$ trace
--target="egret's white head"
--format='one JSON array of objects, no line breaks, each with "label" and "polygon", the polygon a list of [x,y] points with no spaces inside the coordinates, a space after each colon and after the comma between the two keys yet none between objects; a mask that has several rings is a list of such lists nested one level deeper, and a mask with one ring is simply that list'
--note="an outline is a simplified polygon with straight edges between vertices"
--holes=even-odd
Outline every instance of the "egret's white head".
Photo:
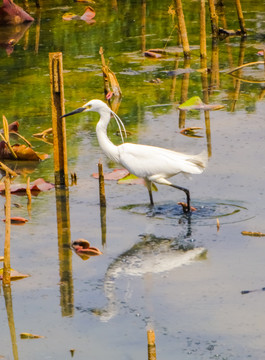
[{"label": "egret's white head", "polygon": [[104,110],[104,112],[106,111],[110,113],[112,113],[112,111],[104,102],[100,100],[94,99],[95,100],[91,100],[85,104],[81,107],[74,110],[68,113],[63,115],[62,117],[65,117],[78,113],[92,111],[97,112],[101,114]]},{"label": "egret's white head", "polygon": [[109,108],[107,104],[102,101],[97,99],[93,99],[88,102],[81,107],[74,110],[68,113],[63,115],[62,118],[65,117],[78,113],[91,111],[98,112],[104,120],[108,123],[110,118],[110,114],[112,114],[115,119],[119,129],[122,140],[124,142],[121,128],[121,126],[123,130],[126,137],[127,137],[126,130],[122,121],[115,112],[114,112]]}]

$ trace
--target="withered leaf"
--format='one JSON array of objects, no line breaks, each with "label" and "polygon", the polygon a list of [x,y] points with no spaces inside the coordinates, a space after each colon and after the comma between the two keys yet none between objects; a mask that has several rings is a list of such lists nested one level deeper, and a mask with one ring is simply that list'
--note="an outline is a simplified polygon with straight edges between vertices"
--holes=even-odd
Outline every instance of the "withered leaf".
[{"label": "withered leaf", "polygon": [[[29,277],[31,275],[26,274],[23,274],[13,269],[11,269],[11,273],[10,274],[11,280],[18,280]],[[4,279],[3,278],[3,268],[1,268],[0,271],[0,280]]]},{"label": "withered leaf", "polygon": [[[34,192],[45,191],[49,190],[53,188],[54,188],[54,184],[47,182],[43,179],[42,178],[38,178],[29,185],[29,188],[34,195]],[[26,194],[27,185],[26,183],[24,184],[11,184],[11,185],[10,189],[11,193],[24,193]],[[0,183],[0,193],[3,193],[5,190],[5,185],[4,183]]]},{"label": "withered leaf", "polygon": [[44,336],[42,336],[34,334],[23,332],[25,333],[20,333],[20,338],[23,339],[33,339],[44,338]]},{"label": "withered leaf", "polygon": [[[28,222],[28,220],[22,217],[12,217],[10,218],[11,224],[15,224],[19,225],[24,224],[27,222]],[[7,219],[3,219],[4,223],[6,220]]]},{"label": "withered leaf", "polygon": [[[108,173],[104,173],[104,179],[107,180],[114,180],[116,181],[121,179],[128,175],[129,175],[129,171],[125,169],[114,169],[113,171]],[[98,178],[99,176],[99,174],[97,173],[93,173],[92,175],[94,178]]]}]

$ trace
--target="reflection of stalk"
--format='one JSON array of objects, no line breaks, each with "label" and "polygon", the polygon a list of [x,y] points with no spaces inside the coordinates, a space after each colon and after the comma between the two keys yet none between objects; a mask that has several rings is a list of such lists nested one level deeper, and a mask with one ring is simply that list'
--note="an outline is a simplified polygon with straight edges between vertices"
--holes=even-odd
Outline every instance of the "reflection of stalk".
[{"label": "reflection of stalk", "polygon": [[242,9],[241,5],[240,0],[235,0],[236,4],[237,11],[239,22],[240,27],[241,31],[241,34],[244,35],[247,33],[244,20]]},{"label": "reflection of stalk", "polygon": [[219,30],[218,25],[218,17],[216,13],[214,0],[209,0],[209,6],[211,22],[212,29],[212,33],[213,37],[217,37],[218,35]]},{"label": "reflection of stalk", "polygon": [[69,250],[71,242],[70,223],[69,198],[69,193],[68,189],[60,189],[56,186],[56,203],[57,221],[58,243],[59,260],[60,276],[60,287],[61,301],[60,301],[62,316],[68,316],[73,314],[73,290],[72,267],[72,252]]},{"label": "reflection of stalk", "polygon": [[[174,101],[174,98],[176,86],[176,82],[177,76],[175,72],[174,71],[174,75],[172,77],[172,84],[170,94],[170,100],[173,101]],[[177,53],[176,57],[174,70],[177,70],[178,69],[179,57]]]},{"label": "reflection of stalk", "polygon": [[[233,99],[231,111],[234,112],[236,104],[239,98],[240,93],[241,81],[240,79],[236,79],[234,96]],[[245,52],[245,38],[243,37],[241,37],[240,49],[239,56],[238,65],[239,67],[243,65]],[[239,72],[239,78],[242,72],[242,69],[240,69]]]},{"label": "reflection of stalk", "polygon": [[105,191],[104,180],[103,167],[101,162],[100,160],[98,164],[99,182],[99,187],[100,207],[100,217],[101,223],[102,241],[102,245],[104,246],[106,242],[106,202]]},{"label": "reflection of stalk", "polygon": [[[180,104],[184,103],[188,98],[188,94],[189,82],[190,73],[188,72],[187,72],[183,74],[183,75],[181,87],[181,95]],[[185,127],[186,111],[180,110],[179,111],[179,128],[183,128]],[[184,69],[186,69],[190,67],[190,59],[186,58],[184,61]]]},{"label": "reflection of stalk", "polygon": [[217,39],[213,37],[212,40],[212,49],[211,68],[211,89],[213,88],[218,89],[219,87],[219,54],[218,39]]},{"label": "reflection of stalk", "polygon": [[13,356],[14,360],[18,360],[18,351],[17,346],[16,335],[14,319],[12,301],[11,286],[9,285],[5,285],[4,287],[3,285],[3,290],[5,301],[6,308],[8,320],[9,327],[12,345],[13,352]]},{"label": "reflection of stalk", "polygon": [[141,36],[142,42],[141,47],[142,55],[146,50],[146,0],[142,0],[141,3],[142,7],[141,5],[142,12],[141,15]]},{"label": "reflection of stalk", "polygon": [[181,39],[181,41],[183,48],[184,57],[189,57],[190,55],[190,51],[188,37],[185,22],[182,6],[182,1],[180,0],[175,0],[175,4],[178,21],[179,26],[179,30]]},{"label": "reflection of stalk", "polygon": [[37,18],[36,29],[35,46],[35,53],[38,54],[39,47],[40,33],[41,14],[41,12],[40,8],[38,8],[37,13]]}]

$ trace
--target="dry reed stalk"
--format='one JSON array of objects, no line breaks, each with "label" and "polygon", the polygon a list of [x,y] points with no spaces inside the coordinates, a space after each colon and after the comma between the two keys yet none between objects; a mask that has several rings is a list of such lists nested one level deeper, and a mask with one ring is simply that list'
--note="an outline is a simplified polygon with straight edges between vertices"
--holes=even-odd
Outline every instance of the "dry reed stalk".
[{"label": "dry reed stalk", "polygon": [[148,360],[156,360],[156,351],[155,338],[155,334],[153,330],[148,330],[147,333],[148,351]]},{"label": "dry reed stalk", "polygon": [[65,118],[60,117],[65,113],[64,104],[64,96],[63,73],[62,53],[57,52],[55,53],[49,53],[49,61],[50,79],[51,91],[52,113],[53,134],[54,156],[54,162],[55,184],[57,186],[68,187],[67,153],[66,135],[66,131]]},{"label": "dry reed stalk", "polygon": [[205,58],[207,57],[206,42],[206,30],[205,13],[206,15],[205,8],[205,0],[201,0],[200,15],[200,56],[201,58]]},{"label": "dry reed stalk", "polygon": [[101,162],[99,161],[98,165],[99,179],[99,189],[100,203],[100,207],[106,207],[106,203],[105,190],[104,181],[103,166]]}]

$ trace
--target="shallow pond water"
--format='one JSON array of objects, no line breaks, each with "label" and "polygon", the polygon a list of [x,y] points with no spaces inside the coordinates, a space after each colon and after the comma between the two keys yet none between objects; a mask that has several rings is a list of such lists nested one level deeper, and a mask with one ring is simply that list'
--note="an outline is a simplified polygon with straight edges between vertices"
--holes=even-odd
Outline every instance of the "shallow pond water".
[{"label": "shallow pond water", "polygon": [[[180,112],[176,106],[193,96],[203,97],[199,52],[199,1],[183,2],[192,53],[189,65],[182,56],[168,55],[160,60],[142,57],[143,48],[162,48],[166,45],[172,49],[178,45],[172,17],[167,11],[172,2],[148,1],[98,2],[94,5],[96,22],[89,25],[81,21],[62,21],[65,12],[82,14],[86,5],[63,0],[42,2],[40,13],[30,4],[29,12],[36,19],[8,56],[5,48],[0,51],[0,103],[2,112],[10,122],[19,121],[21,134],[31,141],[36,150],[51,156],[38,164],[10,164],[20,173],[15,183],[25,183],[28,175],[33,180],[41,177],[48,181],[54,181],[52,146],[31,136],[51,126],[51,115],[48,52],[63,51],[66,112],[71,111],[92,98],[104,99],[99,47],[103,46],[106,61],[117,76],[123,94],[118,113],[130,133],[128,141],[155,145],[193,154],[206,150],[209,158],[208,166],[201,175],[194,175],[191,180],[180,175],[173,179],[175,183],[190,188],[192,205],[198,209],[188,217],[177,203],[185,200],[183,193],[161,185],[154,194],[155,208],[149,207],[147,190],[144,186],[119,184],[114,181],[105,181],[107,205],[105,214],[100,212],[97,180],[93,176],[100,158],[107,173],[117,166],[108,161],[98,146],[95,131],[98,114],[80,114],[66,119],[67,128],[69,172],[77,173],[77,186],[69,186],[69,191],[51,190],[32,198],[31,217],[27,211],[27,197],[12,195],[12,203],[20,203],[22,207],[12,206],[12,216],[22,216],[30,220],[23,226],[11,226],[11,267],[31,276],[13,283],[10,289],[1,289],[0,303],[1,323],[0,355],[5,359],[71,359],[83,359],[125,359],[148,358],[146,331],[153,328],[156,335],[157,359],[264,359],[265,347],[264,291],[257,291],[242,295],[241,290],[256,290],[264,287],[265,245],[263,237],[242,236],[241,231],[265,232],[264,177],[265,172],[264,97],[265,76],[263,66],[242,71],[238,76],[243,77],[242,81],[226,72],[242,63],[261,60],[257,53],[264,48],[265,15],[263,2],[242,1],[248,36],[244,39],[232,37],[219,41],[214,50],[210,34],[210,23],[207,17],[207,34],[209,103],[225,105],[223,109],[206,113],[197,111]],[[85,238],[104,253],[84,261],[73,252],[69,244],[77,238]],[[226,3],[225,14],[229,29],[238,29],[235,8]],[[114,144],[120,142],[115,125],[110,125],[109,135]],[[182,135],[181,130],[186,127],[200,127],[193,137]],[[22,332],[43,335],[41,339],[19,339]],[[0,255],[3,251],[5,226],[2,222]],[[4,197],[1,197],[1,218],[4,218]],[[217,68],[213,56],[217,51],[219,60]],[[181,71],[188,66],[195,71]],[[217,230],[217,218],[221,226]]]}]

